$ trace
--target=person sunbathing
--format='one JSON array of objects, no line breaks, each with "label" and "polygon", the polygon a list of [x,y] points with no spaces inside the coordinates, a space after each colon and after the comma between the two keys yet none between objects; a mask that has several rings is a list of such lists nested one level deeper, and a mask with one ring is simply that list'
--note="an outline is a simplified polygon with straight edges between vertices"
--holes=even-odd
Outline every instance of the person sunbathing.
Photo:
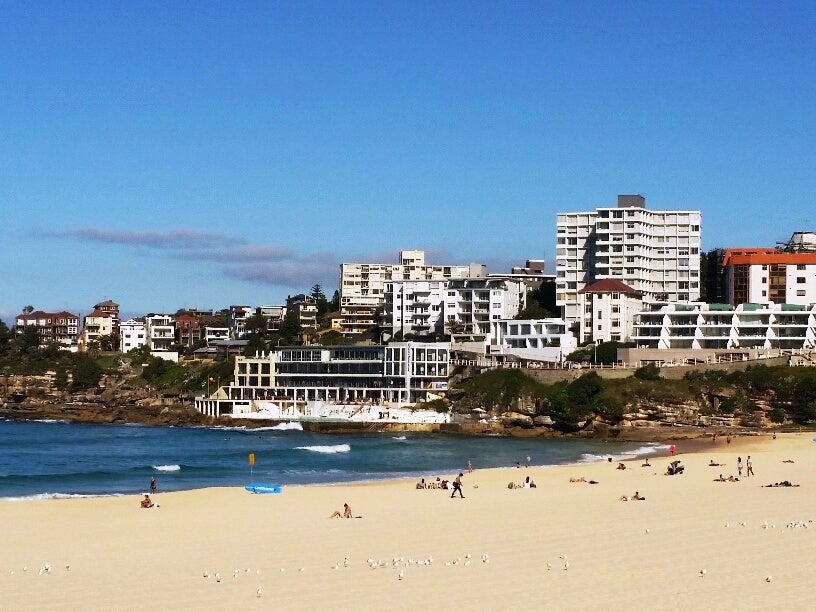
[{"label": "person sunbathing", "polygon": [[637,490],[633,495],[629,496],[623,495],[618,499],[621,501],[635,501],[633,500],[643,501],[646,499],[645,497],[640,495],[640,494]]},{"label": "person sunbathing", "polygon": [[794,460],[790,459],[787,459],[782,461],[784,463],[794,463]]},{"label": "person sunbathing", "polygon": [[717,462],[713,462],[715,461],[712,459],[711,459],[708,465],[711,466],[721,466],[721,464]]},{"label": "person sunbathing", "polygon": [[154,506],[154,504],[148,494],[145,494],[144,498],[140,503],[141,508],[150,508]]},{"label": "person sunbathing", "polygon": [[581,476],[583,477],[578,478],[574,477],[570,477],[569,482],[574,483],[580,483],[587,482],[585,477]]},{"label": "person sunbathing", "polygon": [[346,503],[344,503],[344,510],[342,515],[340,511],[336,511],[332,514],[331,514],[329,518],[352,518],[352,512],[350,506]]},{"label": "person sunbathing", "polygon": [[786,481],[783,481],[767,485],[764,485],[764,487],[796,487],[801,486],[797,484],[793,484],[789,481],[785,480]]}]

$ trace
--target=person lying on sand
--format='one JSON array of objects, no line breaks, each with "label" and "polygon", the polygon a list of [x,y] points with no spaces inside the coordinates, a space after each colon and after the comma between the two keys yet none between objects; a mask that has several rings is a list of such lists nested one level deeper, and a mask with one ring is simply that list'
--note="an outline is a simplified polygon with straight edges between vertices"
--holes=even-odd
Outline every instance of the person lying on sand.
[{"label": "person lying on sand", "polygon": [[789,481],[785,480],[785,481],[775,483],[767,485],[764,485],[764,487],[796,487],[801,486],[797,484],[793,484]]},{"label": "person lying on sand", "polygon": [[642,501],[646,499],[646,498],[640,495],[638,491],[637,491],[631,496],[622,495],[619,499],[621,501],[626,501],[635,500]]},{"label": "person lying on sand", "polygon": [[572,477],[568,480],[572,483],[579,483],[598,484],[598,481],[592,480],[588,480],[584,477],[583,476],[579,478]]},{"label": "person lying on sand", "polygon": [[794,460],[790,459],[787,459],[782,461],[784,463],[794,463]]},{"label": "person lying on sand", "polygon": [[724,474],[720,474],[719,477],[714,479],[714,481],[727,482],[725,481],[731,482],[735,482],[739,481],[739,478],[735,478],[732,474],[728,477],[727,478],[722,475]]},{"label": "person lying on sand", "polygon": [[718,466],[725,465],[713,461],[715,460],[711,459],[708,465],[711,466]]}]

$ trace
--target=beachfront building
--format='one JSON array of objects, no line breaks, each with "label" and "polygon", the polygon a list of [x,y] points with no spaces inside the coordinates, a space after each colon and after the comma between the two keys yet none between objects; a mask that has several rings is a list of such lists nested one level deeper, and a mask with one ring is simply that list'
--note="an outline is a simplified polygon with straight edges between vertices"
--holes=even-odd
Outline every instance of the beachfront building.
[{"label": "beachfront building", "polygon": [[215,343],[230,340],[230,331],[228,327],[204,326],[204,341],[206,346],[211,346]]},{"label": "beachfront building", "polygon": [[443,281],[452,279],[486,277],[486,267],[481,264],[432,266],[425,263],[425,252],[421,250],[404,250],[399,252],[399,262],[394,264],[378,263],[342,263],[340,267],[340,299],[341,333],[346,336],[359,336],[379,324],[378,313],[385,304],[385,286],[387,282],[414,280]]},{"label": "beachfront building", "polygon": [[257,314],[265,319],[267,331],[271,332],[275,332],[279,330],[287,312],[287,309],[285,305],[263,305],[257,308]]},{"label": "beachfront building", "polygon": [[111,300],[105,300],[93,306],[93,311],[100,311],[109,315],[111,319],[112,333],[114,335],[119,333],[120,318],[119,309],[119,304]]},{"label": "beachfront building", "polygon": [[315,299],[311,296],[303,294],[292,295],[287,297],[286,306],[287,313],[292,312],[297,318],[300,324],[301,328],[316,329],[318,328],[317,316],[318,312],[318,307]]},{"label": "beachfront building", "polygon": [[120,352],[126,353],[134,349],[140,348],[146,345],[147,341],[147,332],[144,320],[132,318],[120,324]]},{"label": "beachfront building", "polygon": [[56,344],[66,348],[76,348],[79,340],[79,316],[65,311],[53,312],[46,312],[39,310],[18,314],[15,319],[15,329],[17,334],[22,333],[26,327],[36,327],[41,345]]},{"label": "beachfront building", "polygon": [[632,334],[635,315],[643,309],[642,295],[618,279],[602,279],[586,286],[579,291],[578,298],[579,311],[581,315],[577,332],[579,341],[596,343],[607,342],[627,342]]},{"label": "beachfront building", "polygon": [[443,306],[448,287],[444,281],[399,281],[385,282],[382,326],[389,329],[392,337],[404,338],[408,334],[428,336],[443,332]]},{"label": "beachfront building", "polygon": [[810,243],[794,240],[803,233],[796,233],[789,243],[794,250],[785,250],[777,248],[735,248],[726,250],[723,259],[723,266],[725,270],[727,298],[732,305],[744,303],[767,303],[771,302],[807,305],[816,303],[816,249],[809,251]]},{"label": "beachfront building", "polygon": [[198,317],[188,312],[181,312],[175,316],[175,323],[176,343],[181,346],[189,348],[195,347],[202,342],[204,335],[204,328],[201,324]]},{"label": "beachfront building", "polygon": [[[318,346],[284,347],[250,357],[236,357],[233,381],[210,396],[196,399],[196,409],[210,416],[230,415],[251,418],[287,419],[333,418],[343,420],[399,420],[410,419],[411,412],[407,407],[442,397],[447,389],[450,364],[450,343],[428,343],[395,342],[384,345],[322,347]],[[438,419],[433,413],[422,418]]]},{"label": "beachfront building", "polygon": [[152,313],[145,316],[145,321],[147,337],[147,343],[151,352],[170,351],[175,341],[175,319],[173,315]]},{"label": "beachfront building", "polygon": [[578,343],[567,322],[559,318],[525,320],[507,319],[491,322],[490,342],[487,353],[491,357],[501,357],[503,361],[509,358],[521,361],[531,362],[563,363],[567,355],[577,348]]},{"label": "beachfront building", "polygon": [[446,284],[443,311],[445,332],[457,340],[466,337],[488,339],[491,332],[491,322],[515,317],[524,306],[526,295],[523,282],[496,278],[469,278],[465,279],[450,280]]},{"label": "beachfront building", "polygon": [[237,305],[233,305],[229,307],[227,314],[227,326],[230,331],[230,335],[232,339],[240,339],[246,334],[246,322],[254,313],[253,309],[249,306]]},{"label": "beachfront building", "polygon": [[523,283],[525,293],[541,289],[545,285],[549,285],[554,289],[556,274],[545,274],[545,260],[527,260],[524,266],[512,266],[510,273],[489,273],[487,278],[495,278],[516,281]]},{"label": "beachfront building", "polygon": [[104,338],[111,338],[118,327],[118,320],[115,321],[113,315],[108,311],[98,309],[94,309],[93,312],[85,317],[83,328],[79,340],[79,348],[83,351],[87,351],[93,347],[100,348]]},{"label": "beachfront building", "polygon": [[700,299],[700,280],[701,212],[688,210],[656,211],[646,209],[644,196],[639,195],[619,195],[616,207],[602,207],[590,212],[557,213],[556,302],[563,310],[563,318],[569,321],[581,321],[584,317],[580,302],[580,293],[586,286],[603,279],[613,279],[623,282],[643,297],[644,302],[685,302]]},{"label": "beachfront building", "polygon": [[785,303],[746,303],[735,306],[727,304],[695,303],[652,305],[635,316],[632,340],[638,348],[667,349],[732,350],[782,351],[811,350],[816,348],[816,306]]}]

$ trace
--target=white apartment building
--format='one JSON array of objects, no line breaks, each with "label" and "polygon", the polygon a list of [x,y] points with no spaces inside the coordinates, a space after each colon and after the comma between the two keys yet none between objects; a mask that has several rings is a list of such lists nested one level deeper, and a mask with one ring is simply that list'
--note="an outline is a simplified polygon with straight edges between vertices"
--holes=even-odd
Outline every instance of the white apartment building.
[{"label": "white apartment building", "polygon": [[402,280],[441,280],[486,277],[486,267],[481,264],[432,266],[426,264],[424,250],[401,250],[399,254],[399,262],[394,264],[380,263],[342,263],[340,273],[340,302],[341,332],[345,335],[355,335],[363,333],[377,324],[378,311],[385,305],[385,286],[387,282]]},{"label": "white apartment building", "polygon": [[621,281],[614,279],[604,279],[588,285],[579,291],[578,298],[579,311],[581,315],[577,335],[580,342],[626,342],[631,337],[635,315],[643,309],[643,301],[639,293]]},{"label": "white apartment building", "polygon": [[559,318],[520,320],[501,320],[491,322],[491,336],[489,348],[489,356],[511,356],[524,360],[563,363],[566,357],[577,348],[577,340],[570,330],[567,322]]},{"label": "white apartment building", "polygon": [[735,306],[728,304],[711,304],[693,303],[660,305],[655,304],[636,315],[632,339],[638,348],[673,349],[765,349],[778,350],[811,349],[816,348],[816,306],[768,303],[762,304],[746,303]]},{"label": "white apartment building", "polygon": [[145,323],[134,319],[130,319],[120,324],[120,349],[122,353],[126,353],[133,349],[140,348],[147,344],[147,332]]},{"label": "white apartment building", "polygon": [[400,333],[403,338],[406,334],[427,335],[443,332],[443,305],[447,292],[446,283],[442,281],[423,281],[390,281],[385,284],[384,295],[383,320],[383,326],[391,329],[391,337]]},{"label": "white apartment building", "polygon": [[285,317],[287,309],[285,305],[263,305],[258,308],[258,312],[267,322],[267,329],[270,331],[278,331]]},{"label": "white apartment building", "polygon": [[165,314],[150,314],[145,317],[145,323],[147,338],[147,343],[152,352],[170,351],[171,348],[175,341],[175,331],[174,316]]},{"label": "white apartment building", "polygon": [[229,307],[227,318],[227,322],[232,339],[240,339],[246,334],[246,321],[254,314],[254,310],[250,306],[240,305],[233,305]]},{"label": "white apartment building", "polygon": [[446,284],[446,292],[443,311],[445,331],[453,337],[476,336],[489,336],[491,332],[491,322],[514,318],[525,305],[523,282],[502,279],[471,278],[450,280]]},{"label": "white apartment building", "polygon": [[205,326],[204,331],[204,337],[207,347],[211,346],[216,342],[228,340],[230,339],[230,331],[228,327],[219,327]]},{"label": "white apartment building", "polygon": [[617,207],[598,208],[592,212],[557,213],[556,302],[563,310],[563,317],[570,322],[583,319],[578,293],[590,284],[603,279],[617,279],[643,295],[644,302],[682,302],[698,300],[700,293],[700,279],[701,213],[697,211],[653,211],[645,208],[645,197],[638,195],[619,195]]},{"label": "white apartment building", "polygon": [[771,302],[807,305],[816,303],[816,252],[807,252],[803,250],[789,252],[774,248],[745,248],[741,249],[727,249],[723,258],[727,287],[727,299],[733,305],[744,303],[767,303]]}]

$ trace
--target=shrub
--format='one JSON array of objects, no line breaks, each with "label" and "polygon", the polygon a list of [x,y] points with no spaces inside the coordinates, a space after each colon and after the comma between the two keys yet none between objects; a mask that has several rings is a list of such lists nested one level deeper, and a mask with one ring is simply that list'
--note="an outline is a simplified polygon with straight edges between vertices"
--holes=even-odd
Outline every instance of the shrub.
[{"label": "shrub", "polygon": [[643,380],[656,380],[660,379],[660,369],[655,363],[649,363],[636,369],[633,375],[637,378]]}]

